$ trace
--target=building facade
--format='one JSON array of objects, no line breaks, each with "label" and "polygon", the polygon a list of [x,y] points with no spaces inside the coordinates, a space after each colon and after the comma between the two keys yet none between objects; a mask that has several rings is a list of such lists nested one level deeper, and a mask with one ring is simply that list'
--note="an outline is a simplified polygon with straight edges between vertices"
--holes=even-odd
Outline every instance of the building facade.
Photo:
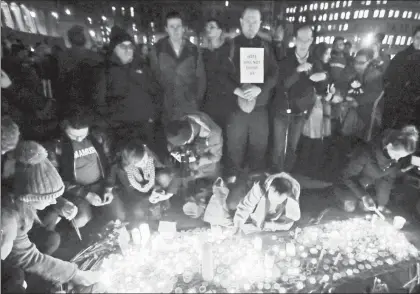
[{"label": "building facade", "polygon": [[420,1],[389,1],[385,0],[371,1],[312,1],[302,2],[289,1],[286,10],[286,20],[296,25],[307,23],[312,25],[316,34],[316,43],[323,42],[331,44],[336,36],[341,36],[352,43],[356,50],[368,45],[373,40],[373,36],[378,33],[384,33],[383,44],[391,55],[393,55],[412,42],[412,33],[415,27],[420,24]]}]

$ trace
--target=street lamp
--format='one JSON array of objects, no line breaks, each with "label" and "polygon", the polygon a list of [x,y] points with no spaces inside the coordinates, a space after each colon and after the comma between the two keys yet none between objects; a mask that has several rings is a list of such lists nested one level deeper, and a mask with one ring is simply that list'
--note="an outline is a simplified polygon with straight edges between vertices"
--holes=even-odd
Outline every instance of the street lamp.
[{"label": "street lamp", "polygon": [[101,17],[103,21],[106,21],[108,19],[104,16]]},{"label": "street lamp", "polygon": [[225,6],[228,7],[229,5],[229,1],[225,1]]},{"label": "street lamp", "polygon": [[58,13],[53,11],[52,13],[51,11],[51,15],[56,19],[58,19],[59,15],[58,17]]},{"label": "street lamp", "polygon": [[91,23],[92,25],[92,19],[89,17],[87,17],[87,19],[90,25]]},{"label": "street lamp", "polygon": [[36,16],[36,12],[32,11],[30,11],[30,13],[31,17],[35,18]]},{"label": "street lamp", "polygon": [[67,15],[71,15],[71,11],[69,9],[65,9],[65,14]]}]

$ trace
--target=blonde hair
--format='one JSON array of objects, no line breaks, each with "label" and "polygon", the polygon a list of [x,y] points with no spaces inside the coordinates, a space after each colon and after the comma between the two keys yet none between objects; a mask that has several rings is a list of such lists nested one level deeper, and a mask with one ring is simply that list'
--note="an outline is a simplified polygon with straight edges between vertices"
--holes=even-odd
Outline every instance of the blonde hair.
[{"label": "blonde hair", "polygon": [[391,144],[395,148],[400,148],[406,151],[411,154],[415,152],[417,148],[418,144],[419,137],[419,133],[416,127],[412,125],[408,125],[401,129],[402,130],[397,130],[390,133],[390,135],[385,138],[383,142],[385,146]]}]

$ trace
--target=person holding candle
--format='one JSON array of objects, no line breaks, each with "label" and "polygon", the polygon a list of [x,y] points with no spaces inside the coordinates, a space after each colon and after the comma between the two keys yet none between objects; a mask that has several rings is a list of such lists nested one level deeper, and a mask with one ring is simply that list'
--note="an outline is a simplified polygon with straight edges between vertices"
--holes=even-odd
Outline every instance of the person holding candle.
[{"label": "person holding candle", "polygon": [[[65,189],[63,181],[57,171],[48,159],[46,150],[36,142],[30,141],[21,142],[15,152],[17,162],[14,183],[13,193],[2,195],[1,220],[1,257],[7,266],[8,270],[2,270],[2,283],[5,277],[10,281],[14,277],[6,277],[12,273],[8,269],[20,269],[26,272],[35,274],[54,283],[61,284],[70,282],[77,285],[90,286],[98,282],[100,277],[98,272],[79,270],[76,264],[57,259],[40,252],[28,237],[28,233],[32,228],[34,222],[39,222],[36,211],[41,211],[50,205],[55,204],[58,198],[63,194]],[[11,281],[10,286],[15,289],[19,286]],[[22,283],[22,277],[18,277],[18,281]]]},{"label": "person holding candle", "polygon": [[260,181],[255,181],[248,193],[243,193],[246,184],[240,182],[231,190],[226,200],[229,210],[235,211],[233,219],[234,227],[234,232],[245,231],[243,232],[256,231],[269,231],[288,230],[293,226],[294,222],[299,220],[301,215],[299,203],[300,191],[300,184],[292,177],[287,172],[271,175]]},{"label": "person holding candle", "polygon": [[163,209],[168,209],[170,205],[169,202],[169,197],[177,193],[180,184],[175,175],[175,173],[165,168],[159,160],[155,153],[139,140],[132,140],[127,143],[117,155],[117,163],[112,166],[108,182],[109,186],[115,187],[112,192],[118,195],[124,204],[125,214],[129,221],[136,222],[147,219],[149,214],[149,208],[155,208],[160,211],[161,205]]},{"label": "person holding candle", "polygon": [[[386,130],[378,139],[373,141],[369,144],[365,144],[358,147],[352,154],[349,164],[343,169],[339,183],[334,188],[336,197],[343,205],[345,210],[351,212],[355,210],[357,202],[362,202],[365,209],[372,210],[376,209],[376,204],[378,210],[387,212],[386,206],[389,201],[391,191],[394,185],[395,179],[399,170],[403,167],[404,159],[416,151],[418,144],[419,136],[417,128],[413,126],[407,126],[399,130]],[[372,187],[377,197],[372,198],[369,193]]]}]

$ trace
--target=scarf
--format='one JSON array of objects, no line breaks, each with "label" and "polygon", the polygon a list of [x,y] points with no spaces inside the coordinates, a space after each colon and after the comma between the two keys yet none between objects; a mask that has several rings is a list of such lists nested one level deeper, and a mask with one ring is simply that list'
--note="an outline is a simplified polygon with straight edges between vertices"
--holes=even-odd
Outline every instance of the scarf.
[{"label": "scarf", "polygon": [[140,168],[136,167],[137,166],[132,165],[125,167],[125,171],[130,184],[132,187],[140,192],[145,193],[149,192],[151,188],[153,188],[155,184],[155,168],[154,161],[151,156],[146,163],[144,167]]}]

